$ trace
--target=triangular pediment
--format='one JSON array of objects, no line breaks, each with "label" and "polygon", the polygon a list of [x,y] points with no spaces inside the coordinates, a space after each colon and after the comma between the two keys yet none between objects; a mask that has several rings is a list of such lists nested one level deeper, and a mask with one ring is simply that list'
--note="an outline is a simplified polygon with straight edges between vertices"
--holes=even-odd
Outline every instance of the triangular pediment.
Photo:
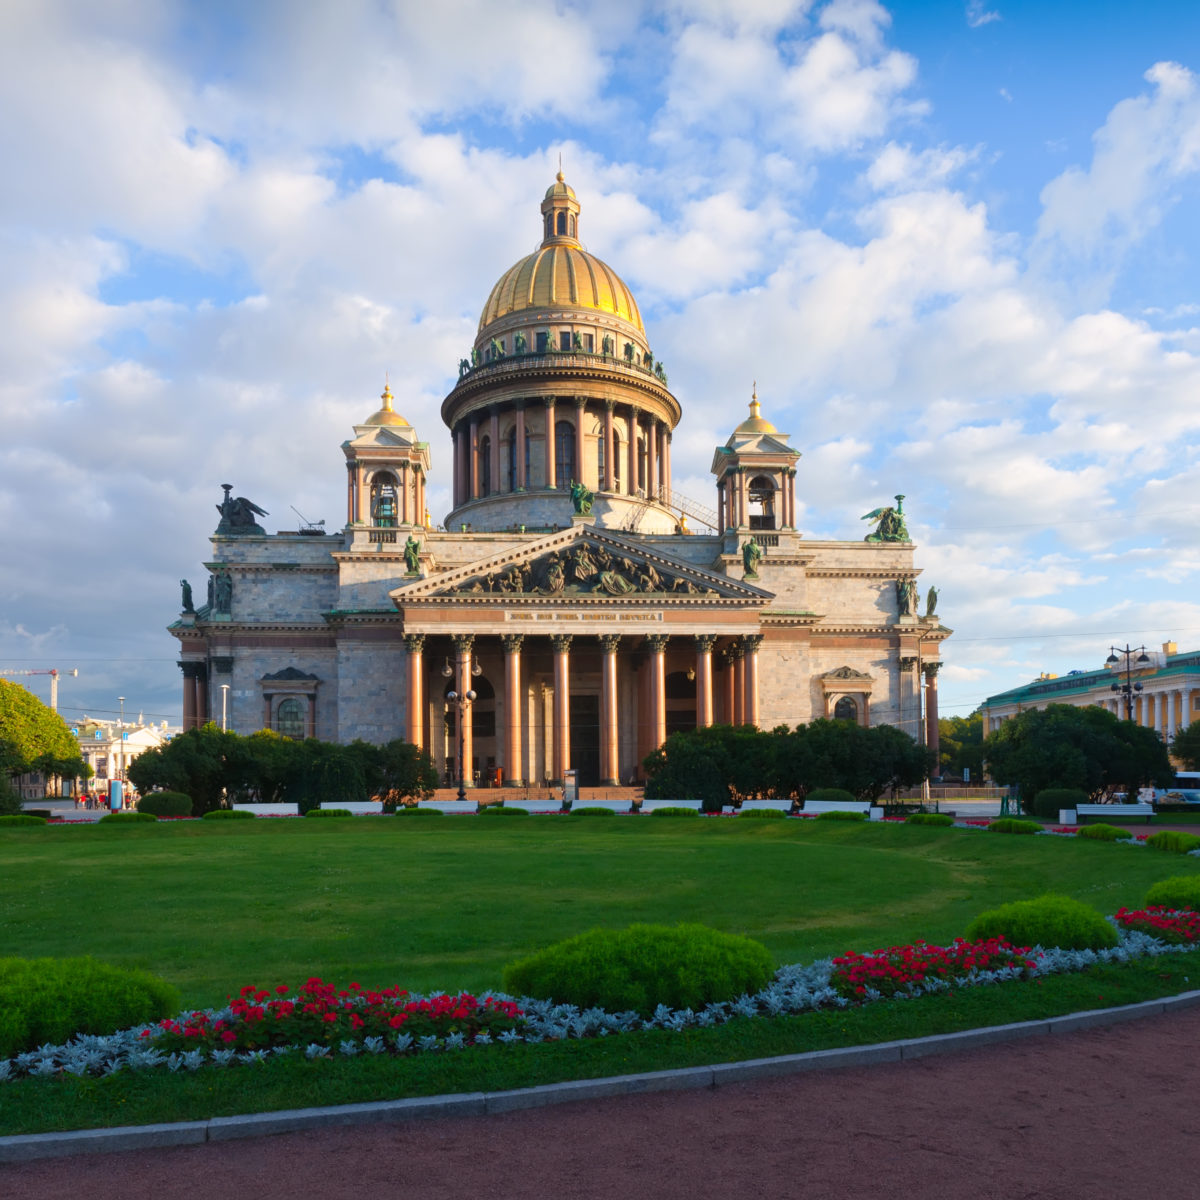
[{"label": "triangular pediment", "polygon": [[385,449],[407,448],[418,445],[415,430],[412,426],[355,426],[356,436],[345,444],[358,449],[380,448]]},{"label": "triangular pediment", "polygon": [[399,609],[423,602],[467,602],[492,605],[517,603],[592,602],[714,603],[756,607],[773,598],[772,593],[682,561],[661,549],[593,526],[578,525],[395,590],[389,594]]},{"label": "triangular pediment", "polygon": [[859,671],[847,665],[824,673],[820,678],[837,682],[855,682],[872,681],[873,677],[867,673]]}]

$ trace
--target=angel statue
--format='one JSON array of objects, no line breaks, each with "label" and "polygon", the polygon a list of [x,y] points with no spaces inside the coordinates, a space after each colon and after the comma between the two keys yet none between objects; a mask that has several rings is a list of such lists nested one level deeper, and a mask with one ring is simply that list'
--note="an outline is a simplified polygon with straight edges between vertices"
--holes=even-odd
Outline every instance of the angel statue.
[{"label": "angel statue", "polygon": [[935,586],[931,586],[928,591],[927,595],[926,612],[925,614],[926,618],[934,617],[939,595],[939,589]]},{"label": "angel statue", "polygon": [[911,540],[905,524],[902,506],[904,494],[898,494],[895,498],[898,505],[894,508],[889,506],[878,508],[865,515],[860,519],[877,522],[875,530],[863,539],[867,542],[907,542]]},{"label": "angel statue", "polygon": [[255,522],[255,515],[264,516],[270,514],[244,497],[231,498],[232,485],[221,484],[225,494],[223,501],[215,506],[222,516],[215,534],[222,535],[262,534],[266,531]]}]

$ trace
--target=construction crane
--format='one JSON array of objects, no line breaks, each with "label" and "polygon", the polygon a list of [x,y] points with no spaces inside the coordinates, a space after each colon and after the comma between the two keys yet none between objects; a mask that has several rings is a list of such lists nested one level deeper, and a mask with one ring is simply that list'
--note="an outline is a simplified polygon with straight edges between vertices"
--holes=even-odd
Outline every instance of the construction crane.
[{"label": "construction crane", "polygon": [[57,713],[58,691],[58,681],[60,674],[76,678],[79,674],[78,669],[62,672],[57,669],[39,670],[0,670],[0,676],[16,676],[49,675],[51,679],[50,706]]}]

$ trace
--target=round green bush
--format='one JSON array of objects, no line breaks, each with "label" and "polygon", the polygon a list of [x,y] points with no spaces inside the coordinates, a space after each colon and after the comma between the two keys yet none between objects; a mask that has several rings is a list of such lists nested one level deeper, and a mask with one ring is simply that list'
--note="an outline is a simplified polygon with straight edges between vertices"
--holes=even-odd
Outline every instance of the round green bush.
[{"label": "round green bush", "polygon": [[700,812],[696,809],[680,806],[665,806],[650,810],[648,816],[670,818],[683,817],[698,818]]},{"label": "round green bush", "polygon": [[570,816],[580,818],[611,818],[617,816],[616,811],[610,808],[605,807],[589,808],[571,808]]},{"label": "round green bush", "polygon": [[848,804],[856,803],[857,799],[854,794],[847,790],[838,788],[819,788],[807,793],[805,802]]},{"label": "round green bush", "polygon": [[1001,818],[990,823],[986,828],[988,832],[1015,834],[1034,834],[1042,831],[1042,826],[1037,822],[1024,820],[1017,818]]},{"label": "round green bush", "polygon": [[751,810],[739,811],[737,815],[740,818],[753,819],[766,819],[770,820],[777,819],[781,820],[786,818],[786,814],[783,810],[775,809],[749,809]]},{"label": "round green bush", "polygon": [[1178,910],[1200,911],[1200,876],[1175,876],[1155,883],[1148,891],[1144,902],[1146,906],[1155,906]]},{"label": "round green bush", "polygon": [[479,810],[479,816],[502,817],[527,817],[531,814],[526,810],[522,808],[506,808],[499,804],[495,804],[486,806]]},{"label": "round green bush", "polygon": [[1064,787],[1045,788],[1037,793],[1028,807],[1031,814],[1045,820],[1057,821],[1061,810],[1074,810],[1081,804],[1088,803],[1089,798],[1087,793],[1080,789]]},{"label": "round green bush", "polygon": [[123,823],[154,822],[158,819],[152,813],[136,811],[120,811],[107,814],[101,817],[98,823]]},{"label": "round green bush", "polygon": [[46,825],[48,820],[44,817],[28,814],[12,814],[8,815],[0,815],[0,826],[22,826]]},{"label": "round green bush", "polygon": [[229,820],[256,819],[257,813],[242,809],[219,809],[206,812],[202,816],[202,820]]},{"label": "round green bush", "polygon": [[1102,823],[1078,827],[1077,836],[1081,838],[1113,842],[1111,841],[1132,839],[1134,835],[1131,830]]},{"label": "round green bush", "polygon": [[137,811],[149,813],[159,816],[191,816],[193,810],[191,797],[185,793],[164,791],[147,793],[140,798],[137,805]]},{"label": "round green bush", "polygon": [[1049,894],[1030,900],[1012,902],[982,914],[969,924],[965,936],[970,941],[1003,937],[1016,946],[1035,946],[1099,950],[1115,946],[1118,941],[1117,930],[1102,915],[1088,905],[1063,895]]},{"label": "round green bush", "polygon": [[815,814],[818,821],[824,820],[831,821],[868,821],[868,813],[839,810],[828,810]]},{"label": "round green bush", "polygon": [[107,1035],[121,1029],[161,1019],[179,1010],[180,998],[176,988],[143,970],[116,967],[89,958],[45,959],[4,958],[0,960],[0,1060],[49,1042],[60,1044],[81,1033]]},{"label": "round green bush", "polygon": [[940,826],[952,826],[955,819],[947,814],[935,813],[914,813],[905,818],[905,824]]},{"label": "round green bush", "polygon": [[332,808],[328,809],[320,808],[313,808],[304,813],[304,818],[332,818],[336,819],[351,818],[355,815],[349,810],[341,808]]},{"label": "round green bush", "polygon": [[395,811],[394,815],[400,817],[416,817],[420,818],[433,817],[439,817],[443,816],[442,810],[430,808],[421,808],[414,806],[398,806]]},{"label": "round green bush", "polygon": [[578,1005],[582,1008],[601,1007],[611,1012],[635,1011],[648,1018],[660,1004],[696,1010],[714,1002],[733,1000],[744,993],[754,993],[766,986],[775,971],[771,955],[761,943],[696,924],[669,926],[638,924],[622,930],[595,929],[507,965],[503,974],[504,988],[511,993]]},{"label": "round green bush", "polygon": [[1178,831],[1164,830],[1153,835],[1147,839],[1146,845],[1156,850],[1186,854],[1200,847],[1200,837],[1195,835]]}]

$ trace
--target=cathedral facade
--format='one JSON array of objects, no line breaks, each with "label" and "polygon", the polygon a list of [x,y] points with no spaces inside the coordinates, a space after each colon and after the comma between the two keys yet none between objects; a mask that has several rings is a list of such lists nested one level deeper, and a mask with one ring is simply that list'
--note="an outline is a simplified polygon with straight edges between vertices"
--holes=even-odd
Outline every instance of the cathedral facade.
[{"label": "cathedral facade", "polygon": [[452,444],[452,509],[435,528],[425,506],[430,450],[384,389],[381,405],[344,444],[347,505],[344,529],[267,533],[255,520],[264,512],[226,487],[209,563],[208,602],[197,607],[185,582],[182,614],[169,628],[180,644],[185,729],[215,719],[244,734],[261,728],[336,741],[406,739],[427,749],[446,779],[521,787],[561,781],[572,771],[581,784],[627,784],[640,780],[642,759],[672,732],[720,722],[772,728],[827,717],[893,725],[935,743],[940,643],[950,634],[935,614],[935,589],[921,615],[913,547],[904,525],[902,499],[871,514],[877,525],[864,541],[810,541],[795,528],[799,453],[750,399],[749,414],[713,452],[714,493],[707,503],[680,496],[672,487],[671,443],[683,411],[653,353],[634,295],[611,268],[584,249],[579,239],[580,204],[560,173],[541,204],[542,245],[502,275],[485,302],[475,341],[440,409]]}]

